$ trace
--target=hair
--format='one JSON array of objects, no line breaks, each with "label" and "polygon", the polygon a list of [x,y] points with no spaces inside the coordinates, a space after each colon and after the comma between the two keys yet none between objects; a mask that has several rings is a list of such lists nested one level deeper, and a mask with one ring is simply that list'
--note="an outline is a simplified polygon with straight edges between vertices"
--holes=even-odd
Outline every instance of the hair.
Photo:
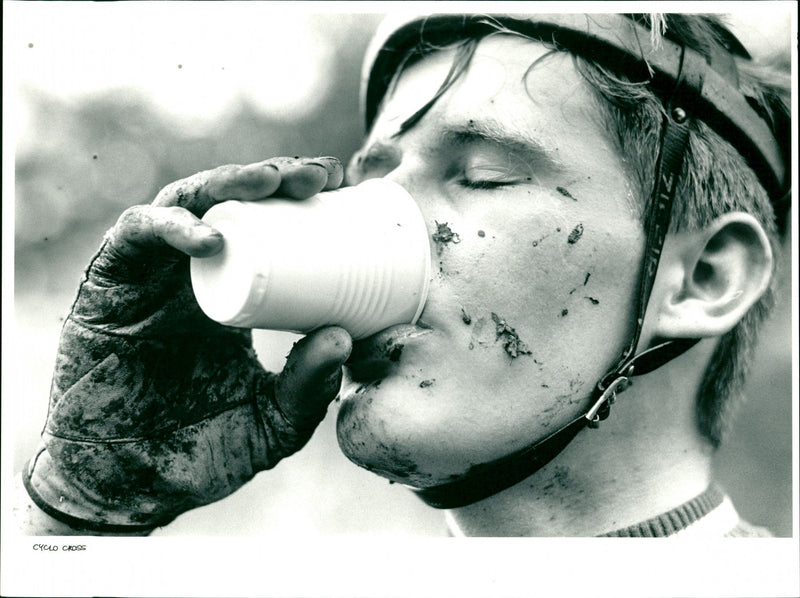
[{"label": "hair", "polygon": [[[720,215],[733,211],[742,211],[753,215],[765,229],[774,253],[778,253],[780,242],[775,223],[775,214],[769,196],[743,158],[732,146],[699,119],[693,123],[678,185],[671,223],[671,232],[702,229]],[[576,54],[571,55],[578,71],[594,90],[610,135],[629,168],[628,175],[642,200],[636,208],[644,222],[648,216],[665,106],[646,81],[631,80],[625,72],[618,72]],[[720,338],[704,374],[697,396],[696,406],[697,424],[701,433],[714,447],[718,447],[730,425],[751,362],[760,328],[773,307],[776,283],[773,275],[770,287],[734,328]],[[636,20],[650,27],[654,45],[664,36],[693,49],[707,57],[714,46],[738,44],[718,16],[658,14],[635,16]],[[493,26],[493,30],[443,46],[422,43],[406,56],[394,75],[389,94],[404,68],[428,54],[446,48],[456,50],[450,70],[436,94],[400,126],[399,135],[413,127],[468,68],[480,40],[490,35],[507,34],[533,39],[487,19]],[[767,65],[739,64],[740,90],[770,123],[788,118],[789,76]],[[569,52],[569,48],[560,45],[554,40],[537,40],[549,45],[553,52]],[[535,67],[534,62],[525,75]]]}]

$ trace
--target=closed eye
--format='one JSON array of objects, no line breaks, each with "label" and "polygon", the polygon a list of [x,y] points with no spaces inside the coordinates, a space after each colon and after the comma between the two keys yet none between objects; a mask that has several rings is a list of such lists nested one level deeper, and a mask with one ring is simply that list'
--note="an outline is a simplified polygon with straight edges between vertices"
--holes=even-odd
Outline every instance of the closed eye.
[{"label": "closed eye", "polygon": [[470,166],[463,170],[463,174],[459,179],[459,184],[463,187],[471,189],[484,190],[491,190],[506,186],[532,181],[532,176],[527,176],[518,169],[511,166],[479,165],[481,166]]},{"label": "closed eye", "polygon": [[475,190],[492,190],[511,185],[515,183],[515,181],[506,181],[484,180],[475,180],[463,179],[459,181],[460,186]]}]

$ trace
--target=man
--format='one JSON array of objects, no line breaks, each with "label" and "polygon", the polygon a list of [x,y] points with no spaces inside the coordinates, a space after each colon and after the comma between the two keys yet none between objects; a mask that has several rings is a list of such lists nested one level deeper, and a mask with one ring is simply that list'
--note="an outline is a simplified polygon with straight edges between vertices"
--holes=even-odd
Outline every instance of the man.
[{"label": "man", "polygon": [[170,185],[152,203],[126,210],[91,263],[63,332],[43,442],[22,477],[32,502],[19,511],[31,533],[144,534],[192,508],[218,500],[304,445],[340,388],[342,364],[347,375],[338,417],[339,444],[352,461],[391,480],[412,486],[427,503],[446,509],[455,535],[755,535],[763,532],[744,523],[710,478],[710,457],[722,437],[759,323],[770,307],[777,220],[785,217],[787,155],[772,130],[788,135],[777,91],[738,67],[747,54],[720,24],[701,17],[545,16],[431,17],[387,25],[368,56],[364,94],[369,137],[347,171],[349,184],[381,176],[400,183],[415,197],[430,228],[436,270],[425,309],[416,325],[399,324],[354,345],[342,328],[322,328],[296,344],[280,376],[264,372],[250,346],[249,333],[212,323],[199,311],[189,287],[186,256],[207,257],[221,250],[223,237],[198,219],[212,204],[229,199],[263,200],[273,195],[301,199],[342,184],[343,170],[336,158],[274,159],[247,166],[225,166]]}]

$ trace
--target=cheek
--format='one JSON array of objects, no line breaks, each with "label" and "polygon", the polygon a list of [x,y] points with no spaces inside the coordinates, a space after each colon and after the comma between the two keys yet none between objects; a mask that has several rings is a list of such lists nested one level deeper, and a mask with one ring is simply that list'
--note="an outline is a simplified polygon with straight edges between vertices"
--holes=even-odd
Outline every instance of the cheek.
[{"label": "cheek", "polygon": [[451,230],[459,235],[460,243],[438,244],[434,251],[437,276],[432,285],[431,300],[445,305],[452,321],[462,318],[468,323],[471,348],[491,346],[495,350],[506,349],[507,334],[497,343],[497,317],[507,323],[532,353],[538,364],[550,369],[591,370],[582,376],[585,380],[618,356],[629,332],[635,284],[638,276],[642,239],[640,226],[627,215],[610,216],[579,212],[570,205],[542,203],[542,208],[534,212],[496,205],[449,215]]}]

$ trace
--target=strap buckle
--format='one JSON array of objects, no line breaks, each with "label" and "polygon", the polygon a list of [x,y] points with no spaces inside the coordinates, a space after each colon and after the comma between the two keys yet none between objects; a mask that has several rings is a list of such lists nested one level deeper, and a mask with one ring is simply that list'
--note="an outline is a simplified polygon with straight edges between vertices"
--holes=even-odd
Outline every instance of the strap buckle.
[{"label": "strap buckle", "polygon": [[628,388],[632,383],[629,378],[632,374],[633,366],[631,365],[624,374],[615,374],[615,376],[609,383],[605,383],[608,378],[605,378],[598,383],[597,390],[601,392],[600,396],[589,410],[583,417],[588,421],[588,426],[594,428],[599,427],[599,422],[607,418],[610,412],[611,405],[615,402],[617,393],[621,392]]}]

